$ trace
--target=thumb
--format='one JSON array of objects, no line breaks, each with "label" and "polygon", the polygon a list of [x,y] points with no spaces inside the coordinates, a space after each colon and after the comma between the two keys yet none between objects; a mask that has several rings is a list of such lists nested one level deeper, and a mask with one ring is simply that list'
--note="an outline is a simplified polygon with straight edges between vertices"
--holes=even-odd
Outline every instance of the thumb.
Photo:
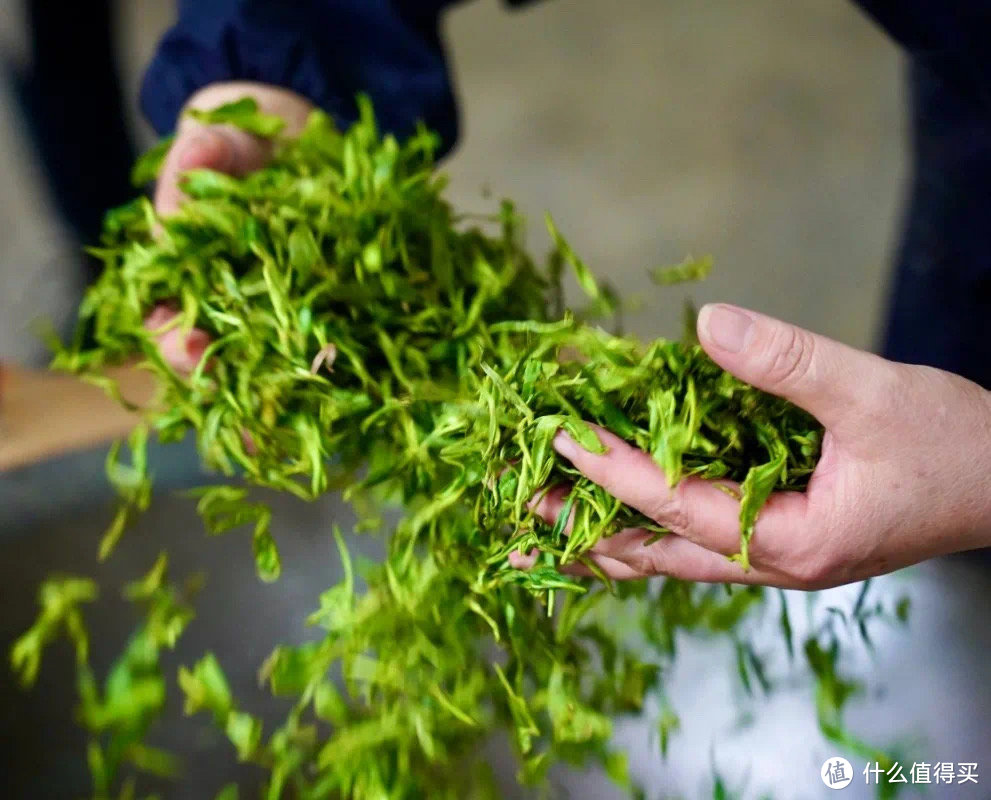
[{"label": "thumb", "polygon": [[865,400],[878,396],[893,370],[891,362],[779,320],[755,312],[724,304],[711,304],[703,307],[699,313],[697,327],[701,345],[715,362],[738,378],[760,389],[788,400],[812,414],[829,430],[848,428],[864,415],[859,412]]},{"label": "thumb", "polygon": [[155,188],[154,203],[157,212],[164,216],[175,213],[184,201],[186,197],[182,190],[182,177],[185,172],[199,168],[206,168],[234,175],[241,175],[260,168],[267,162],[271,151],[271,143],[229,126],[207,126],[195,124],[183,126],[164,163]]}]

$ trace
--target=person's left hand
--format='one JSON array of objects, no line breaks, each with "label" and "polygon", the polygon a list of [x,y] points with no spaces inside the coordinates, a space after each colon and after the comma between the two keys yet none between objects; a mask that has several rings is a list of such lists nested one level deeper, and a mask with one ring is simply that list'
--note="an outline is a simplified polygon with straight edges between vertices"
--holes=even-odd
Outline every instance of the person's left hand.
[{"label": "person's left hand", "polygon": [[[663,575],[701,582],[756,583],[786,588],[819,589],[860,580],[945,554],[991,545],[991,393],[960,377],[936,369],[894,363],[756,313],[724,305],[703,307],[698,324],[700,342],[715,362],[739,378],[759,388],[788,399],[813,414],[826,428],[821,457],[805,493],[775,492],[760,513],[748,551],[752,568],[746,572],[727,557],[739,551],[739,502],[708,481],[688,477],[672,489],[651,457],[603,429],[597,431],[608,452],[592,455],[560,431],[554,447],[580,471],[622,501],[674,532],[645,547],[652,534],[630,529],[600,541],[588,555],[614,580]],[[550,522],[558,517],[567,489],[549,492],[538,504],[537,512]],[[523,569],[531,564],[533,556],[514,554],[510,562]],[[573,563],[562,570],[589,575],[587,567]]]}]

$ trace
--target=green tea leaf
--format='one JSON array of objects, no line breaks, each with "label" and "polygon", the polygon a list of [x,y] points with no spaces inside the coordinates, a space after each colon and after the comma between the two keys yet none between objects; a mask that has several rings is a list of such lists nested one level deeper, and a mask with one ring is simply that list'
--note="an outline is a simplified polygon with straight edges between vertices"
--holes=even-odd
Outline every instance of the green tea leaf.
[{"label": "green tea leaf", "polygon": [[264,138],[273,138],[285,128],[285,122],[279,117],[261,112],[256,101],[250,98],[245,98],[219,106],[211,110],[189,109],[186,114],[204,125],[227,124]]},{"label": "green tea leaf", "polygon": [[163,163],[171,148],[175,138],[173,135],[162,139],[139,157],[132,169],[130,177],[132,185],[139,187],[151,182],[157,178]]},{"label": "green tea leaf", "polygon": [[216,796],[214,800],[239,800],[239,789],[237,784],[232,783],[224,786]]},{"label": "green tea leaf", "polygon": [[751,467],[741,487],[741,499],[740,520],[742,531],[741,552],[737,559],[744,569],[749,569],[748,545],[753,533],[759,511],[776,486],[778,486],[785,469],[788,452],[783,445],[778,445],[771,461],[764,464]]},{"label": "green tea leaf", "polygon": [[700,281],[708,277],[713,265],[713,260],[710,255],[699,259],[689,257],[679,264],[672,266],[657,268],[651,272],[651,276],[655,283],[665,286],[691,281]]},{"label": "green tea leaf", "polygon": [[228,682],[214,654],[208,653],[195,664],[193,671],[181,666],[178,677],[179,684],[186,697],[185,712],[190,715],[204,709],[210,711],[219,719],[224,719],[231,710],[233,702]]}]

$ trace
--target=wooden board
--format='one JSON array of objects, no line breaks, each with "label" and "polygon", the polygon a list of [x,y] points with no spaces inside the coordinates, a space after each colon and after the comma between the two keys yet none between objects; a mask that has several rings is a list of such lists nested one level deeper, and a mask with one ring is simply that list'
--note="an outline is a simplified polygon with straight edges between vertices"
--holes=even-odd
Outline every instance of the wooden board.
[{"label": "wooden board", "polygon": [[[9,470],[74,451],[107,443],[129,432],[137,420],[137,416],[121,407],[101,390],[74,377],[41,370],[31,370],[5,364],[0,366],[0,471]],[[108,374],[118,379],[125,399],[137,405],[146,405],[152,397],[154,385],[152,376],[146,372],[131,368],[108,370]]]}]

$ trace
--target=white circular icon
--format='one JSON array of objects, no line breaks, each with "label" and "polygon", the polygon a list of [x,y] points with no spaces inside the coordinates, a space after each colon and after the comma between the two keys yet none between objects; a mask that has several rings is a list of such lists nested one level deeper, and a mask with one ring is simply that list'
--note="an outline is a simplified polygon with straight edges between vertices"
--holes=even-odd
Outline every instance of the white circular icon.
[{"label": "white circular icon", "polygon": [[820,776],[825,786],[831,789],[842,789],[846,787],[853,781],[854,775],[852,766],[849,761],[844,758],[837,756],[833,756],[826,760],[823,764],[820,771]]}]

